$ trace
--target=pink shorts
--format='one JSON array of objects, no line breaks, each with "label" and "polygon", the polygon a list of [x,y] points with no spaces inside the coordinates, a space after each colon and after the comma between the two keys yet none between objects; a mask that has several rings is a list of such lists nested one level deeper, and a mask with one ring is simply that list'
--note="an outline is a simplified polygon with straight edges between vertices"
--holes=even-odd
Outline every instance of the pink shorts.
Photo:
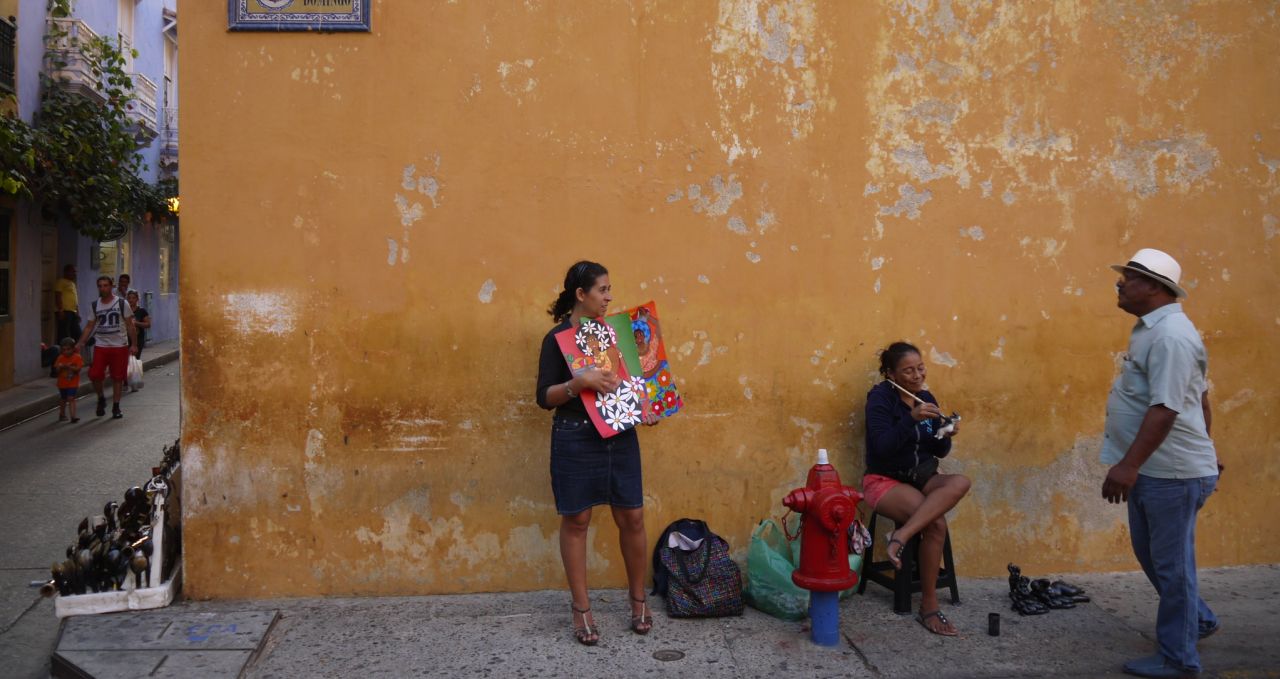
[{"label": "pink shorts", "polygon": [[903,483],[892,478],[876,474],[869,474],[863,476],[863,491],[865,503],[874,511],[885,494],[893,488]]}]

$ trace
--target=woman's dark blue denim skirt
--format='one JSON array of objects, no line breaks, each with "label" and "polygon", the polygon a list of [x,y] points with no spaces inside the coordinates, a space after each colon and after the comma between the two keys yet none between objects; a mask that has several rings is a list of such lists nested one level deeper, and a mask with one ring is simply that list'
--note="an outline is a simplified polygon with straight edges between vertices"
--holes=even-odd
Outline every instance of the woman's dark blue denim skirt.
[{"label": "woman's dark blue denim skirt", "polygon": [[643,507],[641,460],[637,434],[634,428],[607,439],[601,437],[587,417],[557,418],[553,420],[550,462],[551,479],[557,512],[561,515],[574,515],[598,504],[607,504],[617,508],[630,509]]}]

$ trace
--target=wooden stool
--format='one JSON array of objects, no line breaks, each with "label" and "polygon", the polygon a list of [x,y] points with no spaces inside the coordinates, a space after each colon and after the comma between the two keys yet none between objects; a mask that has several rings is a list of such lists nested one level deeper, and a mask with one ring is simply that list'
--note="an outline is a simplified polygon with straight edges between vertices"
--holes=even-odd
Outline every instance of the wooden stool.
[{"label": "wooden stool", "polygon": [[[901,558],[902,570],[895,570],[890,560],[872,561],[877,538],[877,519],[880,515],[873,511],[868,528],[873,542],[865,552],[857,590],[857,594],[863,594],[868,581],[873,581],[892,591],[894,596],[894,611],[900,614],[910,613],[912,609],[912,595],[921,591],[918,557],[920,535],[913,536],[903,548]],[[943,566],[939,571],[937,588],[950,588],[952,604],[960,604],[949,530],[943,545]],[[883,517],[892,522],[888,517]]]}]

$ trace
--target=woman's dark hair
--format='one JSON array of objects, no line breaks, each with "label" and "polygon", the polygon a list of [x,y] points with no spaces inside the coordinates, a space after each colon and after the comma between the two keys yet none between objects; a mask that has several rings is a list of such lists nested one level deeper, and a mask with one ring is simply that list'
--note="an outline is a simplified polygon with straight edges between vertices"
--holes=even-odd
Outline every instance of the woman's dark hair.
[{"label": "woman's dark hair", "polygon": [[910,343],[903,341],[899,341],[891,344],[879,354],[880,365],[879,370],[881,375],[887,377],[889,373],[895,369],[902,358],[911,353],[920,354],[919,349]]},{"label": "woman's dark hair", "polygon": [[565,276],[564,281],[564,287],[558,298],[548,307],[548,312],[557,323],[566,319],[572,310],[576,302],[576,293],[578,289],[590,290],[599,277],[608,273],[607,269],[602,265],[593,261],[582,260],[571,266]]}]

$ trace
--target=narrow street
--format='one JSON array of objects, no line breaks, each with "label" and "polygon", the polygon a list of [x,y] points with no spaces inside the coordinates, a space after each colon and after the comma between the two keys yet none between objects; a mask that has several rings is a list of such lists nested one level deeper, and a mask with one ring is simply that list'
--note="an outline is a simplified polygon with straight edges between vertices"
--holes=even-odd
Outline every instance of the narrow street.
[{"label": "narrow street", "polygon": [[55,411],[0,432],[0,503],[5,515],[0,528],[0,594],[0,675],[17,678],[46,677],[58,627],[51,600],[40,599],[36,589],[27,586],[30,581],[48,579],[51,562],[63,559],[66,546],[73,540],[80,519],[100,513],[107,500],[120,500],[127,487],[143,484],[150,477],[150,468],[160,460],[163,446],[179,437],[179,365],[175,362],[149,369],[144,390],[123,397],[124,420],[94,417],[95,396],[86,396],[79,401],[79,424],[59,423]]}]

